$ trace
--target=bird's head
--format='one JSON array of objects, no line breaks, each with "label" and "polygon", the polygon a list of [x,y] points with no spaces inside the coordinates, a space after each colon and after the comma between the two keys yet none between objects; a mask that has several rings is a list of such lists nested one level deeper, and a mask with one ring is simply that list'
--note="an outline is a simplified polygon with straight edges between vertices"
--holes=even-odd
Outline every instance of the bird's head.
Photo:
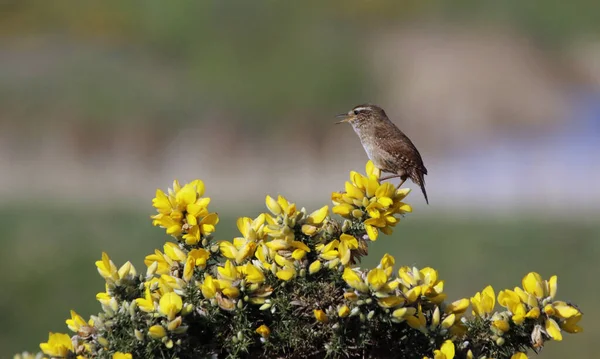
[{"label": "bird's head", "polygon": [[361,127],[368,124],[374,124],[378,122],[386,120],[387,116],[383,109],[378,106],[369,104],[363,104],[355,107],[347,113],[337,115],[338,118],[342,118],[342,120],[336,123],[350,123],[354,127]]}]

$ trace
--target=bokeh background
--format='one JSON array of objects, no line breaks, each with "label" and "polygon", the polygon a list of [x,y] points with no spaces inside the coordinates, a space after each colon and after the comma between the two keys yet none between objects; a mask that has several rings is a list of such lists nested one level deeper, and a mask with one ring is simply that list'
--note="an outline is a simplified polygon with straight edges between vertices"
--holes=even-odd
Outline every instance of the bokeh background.
[{"label": "bokeh background", "polygon": [[367,101],[384,107],[393,121],[411,137],[421,151],[430,174],[427,181],[431,205],[426,206],[418,189],[409,198],[415,212],[399,225],[393,236],[374,243],[365,265],[373,265],[385,251],[395,255],[398,264],[436,267],[446,281],[450,299],[468,296],[491,283],[497,290],[518,285],[523,275],[535,269],[545,277],[559,275],[559,297],[581,305],[585,332],[548,345],[541,358],[591,358],[597,354],[600,239],[600,38],[600,2],[581,0],[566,2],[532,1],[332,1],[328,2],[216,1],[167,3],[158,1],[12,1],[0,4],[0,272],[3,278],[0,293],[0,359],[22,350],[36,350],[49,331],[67,331],[64,321],[72,308],[85,316],[99,311],[94,294],[104,289],[93,262],[106,250],[118,265],[129,259],[143,271],[143,257],[166,240],[162,230],[150,227],[151,201],[156,188],[167,188],[175,177],[183,181],[203,178],[214,209],[222,216],[216,237],[233,238],[237,216],[256,216],[263,208],[265,194],[283,194],[311,210],[329,202],[331,191],[341,190],[350,170],[363,170],[367,158],[350,126],[336,126],[334,115]]}]

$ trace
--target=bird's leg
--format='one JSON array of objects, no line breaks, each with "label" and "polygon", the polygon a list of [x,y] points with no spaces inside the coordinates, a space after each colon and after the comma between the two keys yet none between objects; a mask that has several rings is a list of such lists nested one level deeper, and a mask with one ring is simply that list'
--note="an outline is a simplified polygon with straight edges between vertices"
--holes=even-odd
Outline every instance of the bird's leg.
[{"label": "bird's leg", "polygon": [[386,176],[379,179],[380,182],[383,181],[390,179],[401,177],[401,176],[397,174],[393,174],[393,175]]},{"label": "bird's leg", "polygon": [[405,182],[407,178],[404,178],[397,187],[396,189],[399,189]]}]

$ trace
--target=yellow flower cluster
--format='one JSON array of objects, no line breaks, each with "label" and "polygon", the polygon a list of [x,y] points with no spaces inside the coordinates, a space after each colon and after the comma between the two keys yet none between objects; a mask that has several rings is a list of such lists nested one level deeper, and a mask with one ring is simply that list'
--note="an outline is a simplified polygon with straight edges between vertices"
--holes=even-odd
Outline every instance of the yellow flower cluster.
[{"label": "yellow flower cluster", "polygon": [[187,184],[182,187],[176,179],[173,184],[173,188],[169,189],[166,195],[160,188],[156,192],[156,197],[152,200],[153,205],[157,210],[159,214],[153,216],[153,225],[162,227],[166,229],[166,233],[184,241],[187,245],[192,245],[196,244],[204,238],[214,232],[219,219],[216,213],[209,213],[207,208],[211,198],[202,197],[206,188],[201,180],[195,180]]},{"label": "yellow flower cluster", "polygon": [[[447,302],[443,282],[435,269],[402,266],[396,271],[394,257],[386,253],[376,267],[369,270],[352,267],[366,252],[368,243],[377,239],[379,233],[390,234],[402,215],[411,212],[411,207],[402,201],[410,191],[379,182],[380,172],[368,161],[365,175],[352,172],[343,193],[332,193],[333,213],[345,218],[341,222],[329,217],[329,207],[325,206],[310,213],[281,196],[274,198],[267,195],[265,203],[268,210],[255,218],[243,217],[236,222],[240,235],[229,241],[211,239],[220,217],[208,210],[209,198],[204,197],[204,183],[198,179],[182,186],[177,180],[166,193],[158,189],[152,203],[158,213],[152,217],[154,225],[162,227],[176,239],[144,257],[145,273],[138,273],[129,261],[118,268],[105,252],[96,263],[97,271],[105,280],[105,291],[96,295],[104,311],[86,321],[73,310],[66,324],[75,335],[50,333],[48,341],[40,345],[43,355],[55,358],[93,358],[110,353],[113,359],[132,359],[131,346],[115,347],[107,338],[126,323],[128,332],[122,335],[137,343],[150,343],[150,347],[162,350],[177,350],[195,325],[209,317],[224,320],[240,314],[255,321],[237,331],[232,341],[239,343],[258,341],[265,343],[282,334],[269,327],[271,316],[291,305],[306,309],[299,314],[321,328],[336,329],[341,325],[378,320],[416,333],[441,346],[429,347],[433,359],[481,358],[476,348],[465,347],[470,330],[478,323],[489,333],[492,345],[502,346],[508,332],[519,327],[519,332],[530,331],[533,349],[543,346],[545,339],[562,340],[562,332],[576,333],[582,330],[577,324],[583,315],[575,306],[555,299],[557,284],[556,275],[545,281],[535,272],[523,277],[522,288],[501,291],[497,297],[491,285],[472,297]],[[277,304],[278,294],[300,283],[336,283],[332,304],[321,305],[321,300],[308,304],[296,301]],[[512,359],[527,359],[527,354],[511,350]],[[25,359],[42,357],[23,353],[14,358]],[[496,302],[507,310],[494,312]],[[473,317],[465,317],[470,304]],[[251,332],[252,340],[244,336]]]},{"label": "yellow flower cluster", "polygon": [[[342,277],[350,288],[344,295],[348,302],[338,308],[338,317],[358,315],[364,311],[361,307],[371,308],[365,305],[373,302],[386,311],[396,323],[406,322],[409,326],[426,334],[436,332],[443,334],[448,333],[456,340],[465,335],[467,329],[462,319],[470,303],[473,315],[486,321],[489,325],[496,345],[502,345],[504,341],[502,335],[510,330],[513,325],[531,329],[532,346],[534,349],[542,347],[546,339],[558,341],[562,340],[561,330],[570,333],[577,333],[583,330],[577,324],[583,315],[578,308],[563,301],[554,301],[558,282],[556,276],[547,281],[543,280],[540,275],[534,272],[527,274],[522,281],[523,289],[517,287],[513,290],[503,290],[498,296],[498,303],[507,308],[507,311],[494,312],[496,297],[494,290],[490,285],[469,299],[461,299],[448,304],[444,302],[446,296],[443,292],[443,281],[439,280],[437,271],[431,268],[422,269],[402,267],[398,270],[397,276],[393,276],[394,258],[386,253],[376,268],[367,271],[345,267]],[[454,358],[454,344],[448,340],[440,349],[435,351],[434,358]],[[511,358],[527,358],[525,353],[517,353]],[[315,316],[319,321],[323,322],[315,311]],[[469,351],[468,357],[473,358],[473,353]]]},{"label": "yellow flower cluster", "polygon": [[[451,359],[455,358],[456,353],[456,349],[454,343],[450,340],[446,340],[439,349],[434,350],[434,354],[433,359]],[[510,359],[527,359],[527,354],[519,352],[511,356]],[[474,355],[473,355],[472,351],[468,351],[467,356],[466,354],[467,359],[474,359]],[[428,357],[424,357],[424,359],[431,359]],[[493,359],[492,357],[488,359]]]},{"label": "yellow flower cluster", "polygon": [[[508,309],[508,316],[514,325],[520,325],[527,319],[531,319],[536,323],[532,335],[533,343],[541,347],[545,336],[557,341],[562,341],[561,331],[572,333],[577,333],[583,330],[578,324],[582,317],[581,311],[576,307],[566,302],[554,300],[557,290],[557,276],[552,276],[549,280],[545,280],[537,273],[531,272],[522,279],[522,288],[516,287],[512,290],[501,291],[498,296],[498,303]],[[503,327],[509,328],[508,324]]]},{"label": "yellow flower cluster", "polygon": [[497,336],[497,343],[503,343],[502,336],[516,326],[530,328],[530,333],[533,349],[541,348],[547,339],[562,341],[562,331],[570,333],[577,333],[583,330],[577,325],[583,315],[578,308],[566,302],[554,300],[557,289],[557,277],[553,276],[548,280],[544,280],[537,272],[530,272],[522,280],[523,288],[517,287],[512,290],[507,289],[500,292],[497,297],[497,302],[508,310],[499,312],[494,312],[496,300],[494,289],[490,286],[486,287],[482,292],[478,292],[470,299],[474,315],[489,321],[492,330]]},{"label": "yellow flower cluster", "polygon": [[443,281],[439,280],[437,271],[429,267],[421,269],[405,267],[401,267],[395,277],[393,269],[396,260],[390,254],[385,254],[377,267],[367,271],[357,269],[345,268],[342,277],[351,288],[343,295],[348,301],[350,313],[356,315],[360,314],[365,303],[374,302],[391,316],[391,320],[397,324],[406,321],[409,326],[424,333],[433,332],[445,333],[449,331],[457,333],[463,330],[462,326],[457,319],[465,312],[468,306],[468,301],[464,300],[457,301],[449,305],[441,306],[446,296],[443,292]]},{"label": "yellow flower cluster", "polygon": [[370,240],[375,241],[378,237],[380,231],[389,235],[400,220],[395,216],[412,212],[411,206],[401,201],[409,194],[410,189],[397,189],[390,183],[379,183],[381,171],[375,167],[370,160],[366,166],[366,176],[353,171],[350,175],[350,182],[345,182],[345,192],[336,192],[332,194],[332,200],[335,206],[332,208],[332,212],[350,220],[362,223]]}]

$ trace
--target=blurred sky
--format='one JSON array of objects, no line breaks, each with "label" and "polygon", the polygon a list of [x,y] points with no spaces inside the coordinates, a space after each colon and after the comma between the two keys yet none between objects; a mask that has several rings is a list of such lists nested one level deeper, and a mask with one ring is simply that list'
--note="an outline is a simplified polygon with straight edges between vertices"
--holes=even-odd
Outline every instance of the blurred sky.
[{"label": "blurred sky", "polygon": [[169,7],[158,1],[59,2],[15,1],[2,4],[0,27],[0,201],[42,200],[147,202],[155,188],[167,186],[175,177],[186,181],[200,176],[221,203],[256,202],[266,192],[282,192],[311,201],[323,200],[346,176],[348,170],[362,167],[367,158],[351,128],[333,125],[335,115],[363,102],[379,103],[418,146],[429,169],[428,190],[437,211],[458,205],[475,210],[529,208],[563,211],[567,202],[571,213],[600,208],[600,162],[598,158],[600,59],[599,26],[587,17],[600,10],[600,5],[582,1],[563,5],[540,2],[461,2],[386,1],[306,3],[192,1]]},{"label": "blurred sky", "polygon": [[[484,275],[516,284],[522,274],[543,265],[547,277],[561,267],[576,299],[596,300],[578,285],[597,272],[600,201],[600,2],[578,0],[569,2],[453,0],[287,2],[265,1],[180,1],[175,5],[161,1],[45,1],[11,0],[0,3],[0,223],[4,228],[0,272],[19,270],[0,294],[0,312],[8,313],[0,347],[34,349],[48,330],[65,330],[62,319],[70,308],[98,309],[89,299],[102,287],[92,262],[105,249],[121,263],[130,255],[136,264],[164,240],[147,218],[155,188],[168,188],[174,180],[204,179],[212,207],[229,218],[226,233],[233,236],[235,216],[249,215],[242,210],[262,206],[266,194],[281,194],[308,207],[329,203],[331,191],[341,190],[350,170],[363,170],[367,157],[350,126],[334,125],[336,115],[364,102],[380,104],[392,119],[416,144],[430,173],[426,178],[430,203],[427,207],[418,189],[408,198],[419,217],[432,223],[413,227],[412,238],[460,244],[429,257],[429,249],[417,248],[417,256],[447,260],[446,253],[473,253],[457,263],[448,261],[447,274],[460,284],[469,272],[468,290],[480,290]],[[515,254],[533,262],[511,262],[510,276],[486,265],[487,261],[511,261]],[[447,235],[448,218],[466,219]],[[583,352],[597,350],[591,335]],[[405,253],[404,242],[394,242],[395,253]],[[529,223],[530,216],[547,216],[542,223]],[[479,227],[480,216],[487,216],[491,225]],[[499,246],[505,255],[495,259],[494,245]],[[509,224],[500,219],[509,216],[522,222]],[[490,244],[479,239],[497,233]]]}]

